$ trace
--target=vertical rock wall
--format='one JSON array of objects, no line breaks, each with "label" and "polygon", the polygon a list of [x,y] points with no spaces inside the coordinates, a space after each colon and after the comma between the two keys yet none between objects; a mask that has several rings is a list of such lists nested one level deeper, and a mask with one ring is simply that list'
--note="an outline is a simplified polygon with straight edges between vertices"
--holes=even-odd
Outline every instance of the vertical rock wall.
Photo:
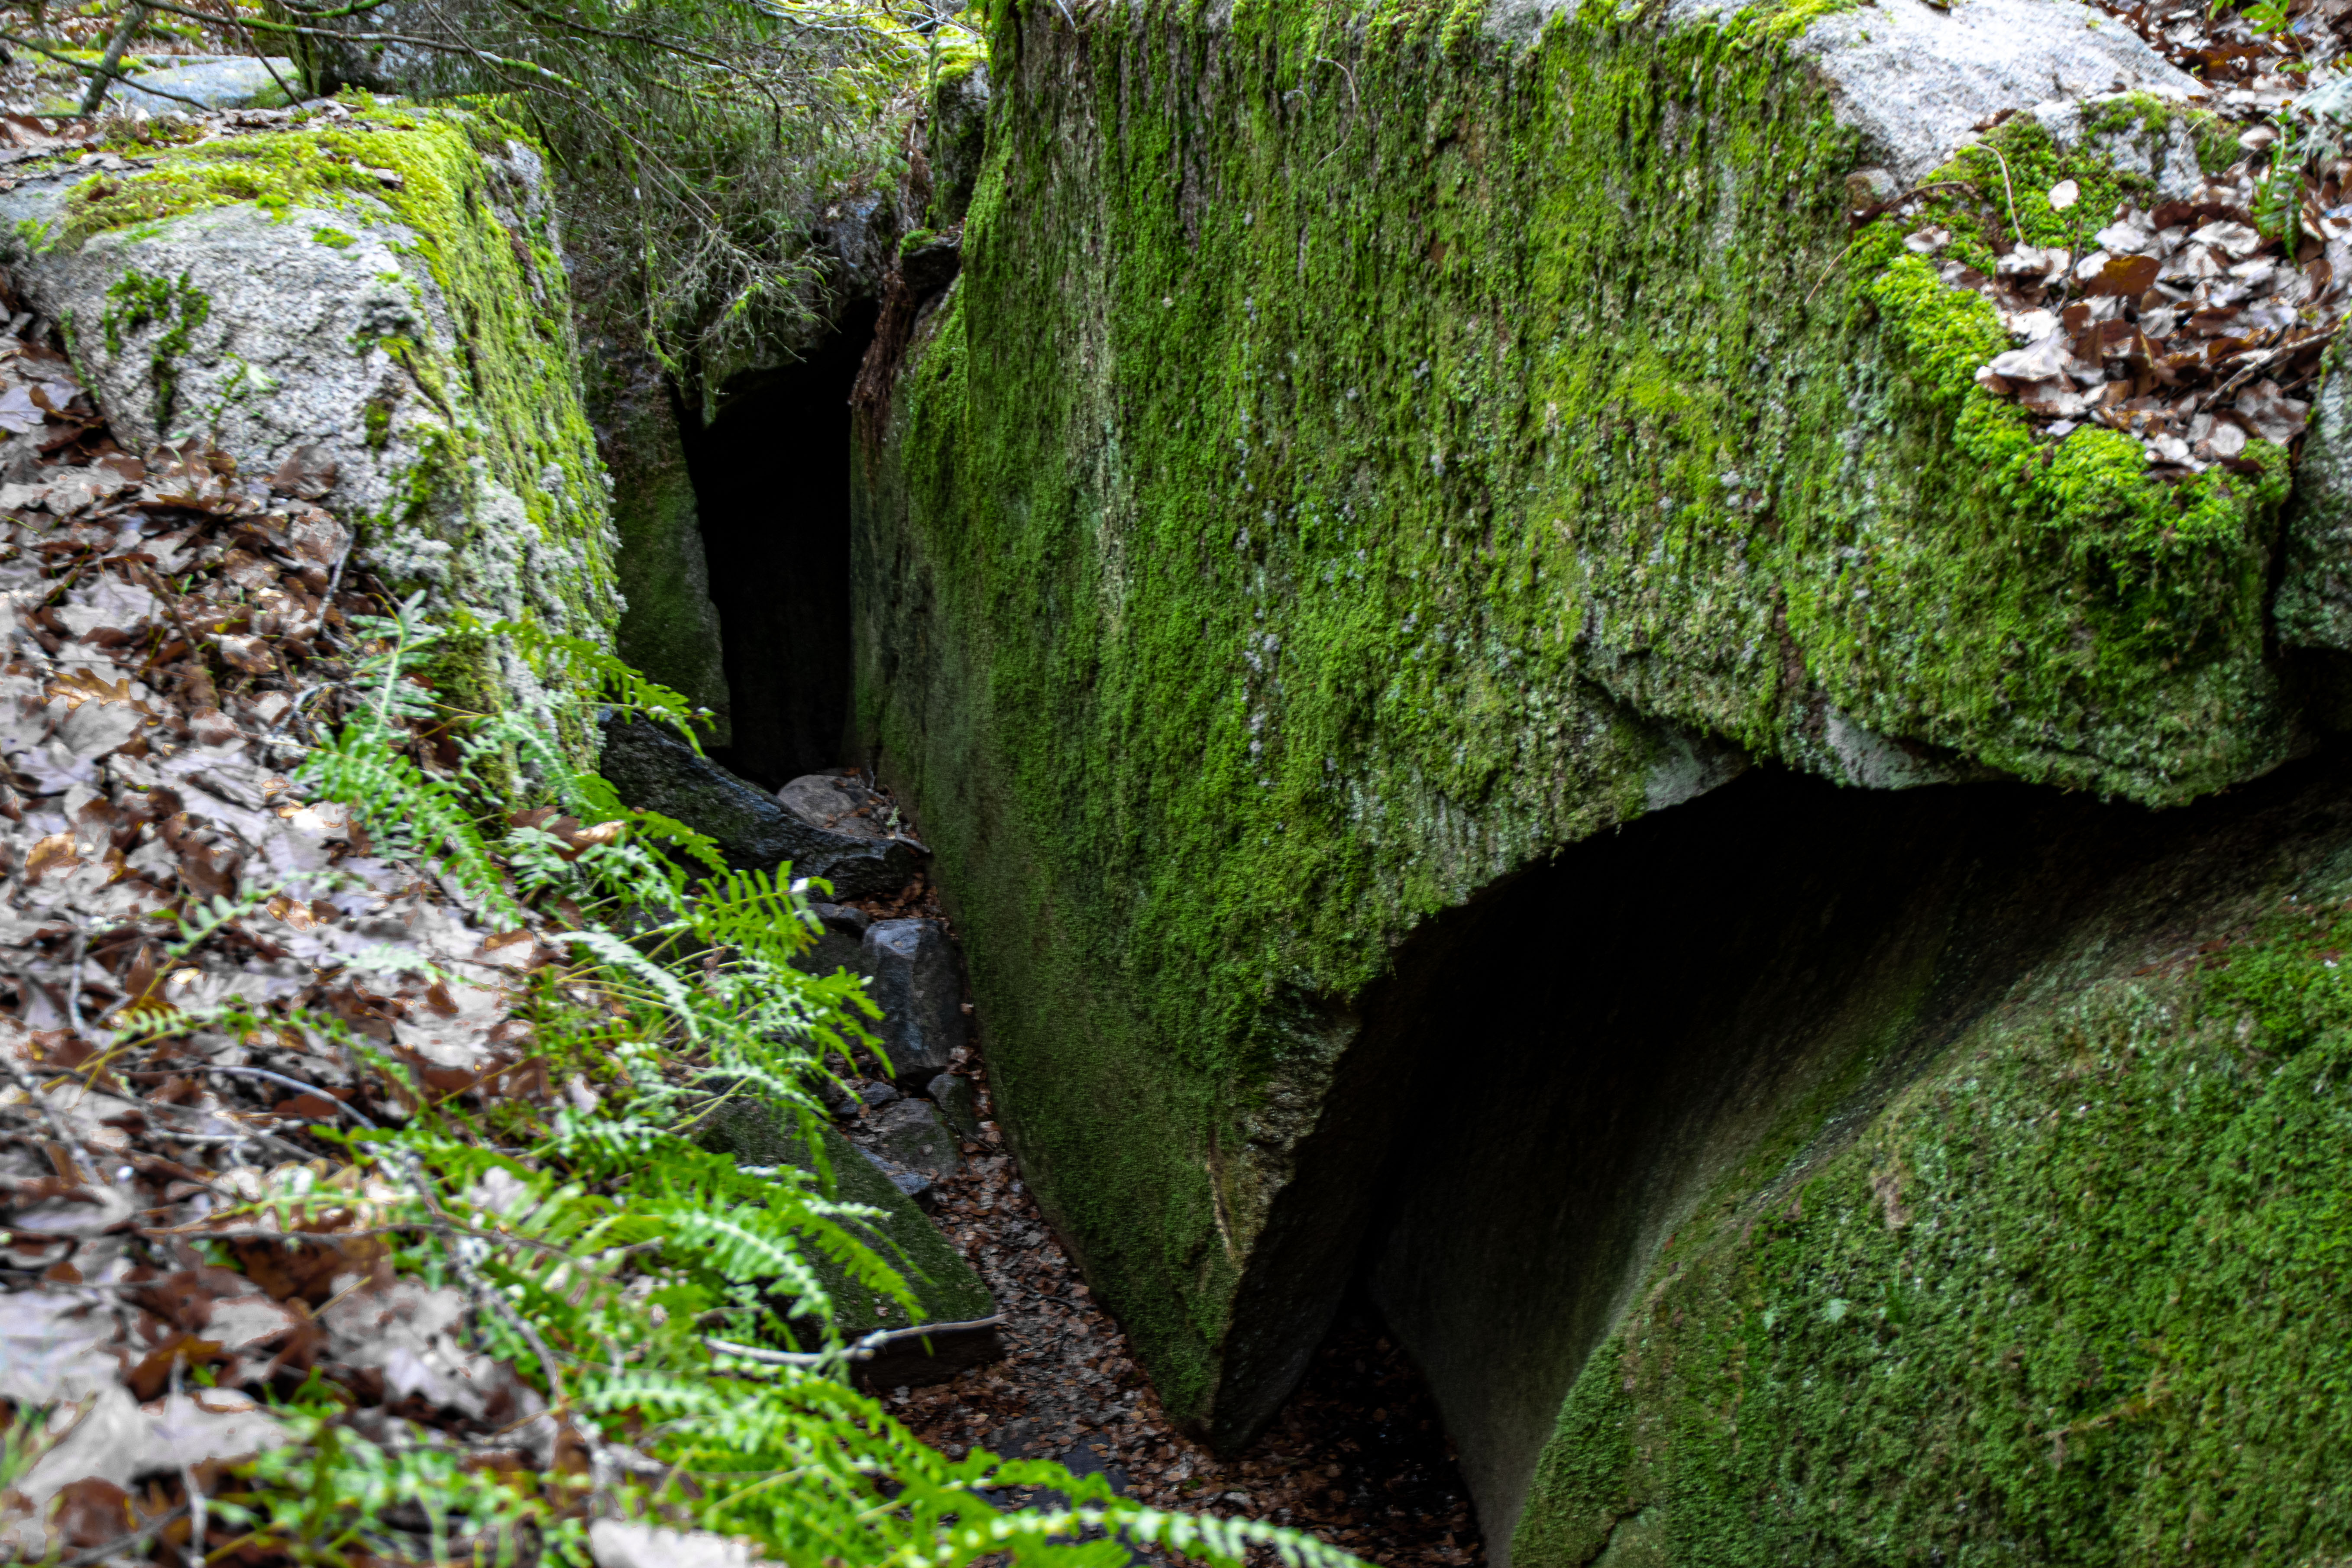
[{"label": "vertical rock wall", "polygon": [[[2255,441],[2243,468],[2165,485],[2130,441],[2049,439],[1970,378],[2008,341],[1989,305],[1946,284],[1894,219],[1852,226],[1847,177],[1874,168],[1921,182],[1972,125],[2062,91],[2097,132],[2062,142],[2028,115],[1995,133],[2021,192],[2074,181],[2108,206],[2195,167],[2201,144],[2179,78],[2123,30],[2055,0],[1987,0],[1957,13],[1892,0],[1865,10],[1297,8],[1007,8],[996,33],[989,138],[955,289],[923,316],[861,443],[856,557],[859,735],[923,823],[965,935],[1001,1106],[1039,1194],[1145,1354],[1170,1408],[1222,1444],[1244,1439],[1286,1393],[1369,1239],[1381,1240],[1385,1293],[1427,1363],[1495,1325],[1446,1328],[1432,1300],[1494,1287],[1415,1241],[1414,1202],[1476,1203],[1475,1186],[1409,1180],[1417,1139],[1472,1170],[1479,1143],[1441,1128],[1423,1073],[1478,1070],[1490,999],[1572,954],[1456,942],[1461,911],[1551,861],[1570,900],[1580,841],[1710,792],[1765,759],[1853,790],[2006,778],[2168,807],[2268,771],[2313,742],[2294,669],[2270,647],[2264,605],[2288,490],[2286,452]],[[1873,884],[1892,931],[1919,931],[1913,973],[1850,963],[1786,1024],[1801,1073],[1739,1074],[1691,1089],[1731,1108],[1655,1185],[1600,1191],[1601,1279],[1562,1286],[1539,1384],[1592,1424],[1560,1439],[1535,1488],[1529,1549],[1570,1563],[1689,1540],[1694,1561],[1745,1561],[1856,1516],[1816,1491],[1766,1531],[1757,1477],[1701,1475],[1714,1436],[1686,1424],[1623,1462],[1593,1447],[1643,1428],[1588,1353],[1674,1276],[1680,1215],[1762,1200],[1855,1146],[1993,994],[2068,984],[2043,957],[2075,938],[2032,902],[2030,855],[2014,900],[1970,903],[1925,868]],[[1494,1549],[1506,1550],[1547,1432],[1541,1409],[1516,1414],[1480,1496]],[[1905,976],[1977,1000],[1884,1028],[1832,1027]],[[2022,1460],[1957,1435],[1955,1469],[1991,1496]],[[1874,1515],[1823,1560],[1865,1560],[1892,1515]],[[1796,1270],[1731,1229],[1727,1267]],[[1471,1412],[1494,1374],[1469,1365],[1439,1395]],[[2266,863],[2196,918],[2263,902]],[[1831,921],[1831,895],[1790,890],[1786,921]],[[1549,1086],[1559,1116],[1633,1113]],[[2125,946],[2155,942],[2164,922],[2134,914]],[[2310,1274],[2273,1281],[2281,1300],[2312,1300]],[[1998,1537],[1995,1508],[1954,1540]]]}]

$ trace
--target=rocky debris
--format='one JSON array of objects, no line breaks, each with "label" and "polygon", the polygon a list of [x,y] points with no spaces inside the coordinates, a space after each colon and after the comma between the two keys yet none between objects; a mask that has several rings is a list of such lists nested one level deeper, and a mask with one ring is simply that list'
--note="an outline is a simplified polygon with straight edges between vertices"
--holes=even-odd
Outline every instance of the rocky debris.
[{"label": "rocky debris", "polygon": [[925,1093],[939,1109],[940,1116],[949,1127],[967,1140],[981,1137],[981,1112],[978,1099],[969,1078],[947,1071],[932,1079],[925,1087]]},{"label": "rocky debris", "polygon": [[809,774],[793,780],[777,791],[777,798],[787,809],[813,826],[844,836],[872,840],[908,837],[898,824],[894,802],[867,784],[855,769],[834,773]]},{"label": "rocky debris", "polygon": [[671,732],[647,721],[606,722],[601,770],[627,804],[684,821],[716,840],[730,865],[746,869],[768,869],[789,861],[797,876],[823,879],[838,900],[864,898],[901,891],[914,879],[925,851],[906,837],[866,838],[812,825],[768,794],[704,756]]},{"label": "rocky debris", "polygon": [[925,1083],[949,1067],[967,1037],[960,968],[953,944],[941,922],[928,919],[893,919],[875,922],[864,934],[859,969],[867,978],[867,992],[884,1014],[875,1028],[887,1055],[892,1075],[903,1087]]},{"label": "rocky debris", "polygon": [[810,906],[824,926],[815,943],[800,959],[797,966],[804,972],[822,976],[844,970],[859,973],[863,939],[872,919],[863,910],[850,906],[819,902]]},{"label": "rocky debris", "polygon": [[934,1103],[924,1099],[898,1098],[866,1119],[872,1140],[871,1147],[897,1164],[928,1177],[934,1184],[960,1170],[959,1138],[945,1125]]},{"label": "rocky debris", "polygon": [[982,1447],[1000,1455],[1056,1458],[1076,1472],[1104,1474],[1118,1490],[1152,1504],[1256,1517],[1305,1528],[1383,1568],[1465,1568],[1485,1560],[1467,1496],[1433,1403],[1399,1344],[1364,1307],[1349,1309],[1313,1359],[1306,1379],[1264,1436],[1239,1457],[1223,1461],[1175,1430],[1129,1351],[1124,1332],[1094,1298],[1019,1178],[987,1113],[984,1068],[968,1052],[966,1086],[983,1119],[980,1136],[965,1142],[966,1170],[939,1183],[937,1219],[986,1283],[1004,1317],[1005,1358],[926,1388],[872,1379],[892,1411],[929,1442],[954,1456]]},{"label": "rocky debris", "polygon": [[938,1108],[928,1100],[905,1096],[887,1082],[867,1080],[859,1084],[854,1099],[845,1098],[835,1105],[835,1113],[849,1119],[847,1130],[852,1142],[896,1187],[929,1213],[935,1205],[937,1183],[961,1169],[958,1135],[944,1122]]},{"label": "rocky debris", "polygon": [[929,1174],[899,1163],[870,1143],[853,1142],[860,1155],[898,1192],[927,1214],[935,1211],[937,1200],[934,1179]]}]

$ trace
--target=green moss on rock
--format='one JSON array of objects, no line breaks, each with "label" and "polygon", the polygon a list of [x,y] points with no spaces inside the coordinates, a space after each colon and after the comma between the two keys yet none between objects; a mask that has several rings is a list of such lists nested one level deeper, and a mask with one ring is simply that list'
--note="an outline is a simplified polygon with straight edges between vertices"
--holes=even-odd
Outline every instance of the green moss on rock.
[{"label": "green moss on rock", "polygon": [[[1513,50],[1480,32],[1480,7],[1405,2],[1322,11],[1244,0],[1222,17],[1147,3],[1060,26],[1048,7],[1008,8],[996,34],[988,159],[967,223],[962,279],[919,334],[861,468],[857,724],[922,820],[964,924],[999,1096],[1037,1189],[1138,1343],[1177,1417],[1231,1443],[1267,1415],[1350,1261],[1363,1196],[1300,1173],[1381,1138],[1331,1113],[1366,995],[1409,932],[1501,877],[1769,755],[1849,784],[1901,785],[1990,773],[2169,805],[2263,771],[2292,749],[2292,718],[2263,651],[2262,602],[2286,483],[2283,453],[2256,451],[2259,472],[2166,485],[2111,432],[2047,441],[1972,381],[2004,340],[1982,300],[1946,287],[1890,223],[1851,232],[1843,184],[1864,153],[1790,45],[1822,8],[1694,26],[1591,4]],[[2086,206],[2128,187],[2108,142],[2171,132],[2172,121],[2131,100],[2067,152],[2033,123],[2003,131],[2003,155],[2083,181]],[[1973,153],[1954,174],[1994,192]]]},{"label": "green moss on rock", "polygon": [[[19,282],[67,323],[78,361],[121,438],[133,445],[203,434],[263,476],[302,449],[336,474],[326,503],[358,525],[364,558],[399,593],[427,590],[436,607],[488,620],[523,619],[607,644],[617,612],[603,468],[582,405],[569,295],[542,166],[528,138],[485,110],[426,113],[360,105],[291,130],[152,149],[152,167],[22,184],[6,198],[21,222],[14,260]],[[476,640],[436,670],[445,700],[474,711],[516,701],[542,713],[583,762],[593,758],[593,731],[575,697],[551,689],[512,651]]]},{"label": "green moss on rock", "polygon": [[2342,1154],[2352,1128],[2352,993],[2341,980],[2351,867],[2340,828],[2287,852],[2289,883],[2263,908],[2181,878],[2146,903],[2158,918],[2093,923],[1848,1140],[1816,1112],[1699,1203],[1568,1399],[1512,1552],[1518,1568],[1620,1562],[1629,1533],[1659,1563],[2337,1563],[2352,1530],[2352,1477],[2338,1458],[2352,1443],[2352,1177]]}]

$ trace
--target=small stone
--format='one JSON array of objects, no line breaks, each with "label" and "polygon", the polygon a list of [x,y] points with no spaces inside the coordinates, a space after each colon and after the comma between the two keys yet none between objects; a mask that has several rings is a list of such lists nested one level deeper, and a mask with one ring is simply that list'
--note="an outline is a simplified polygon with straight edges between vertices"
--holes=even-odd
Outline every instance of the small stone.
[{"label": "small stone", "polygon": [[921,919],[896,919],[875,922],[865,934],[859,967],[868,978],[868,994],[884,1013],[875,1028],[898,1081],[910,1085],[927,1082],[951,1064],[954,1051],[965,1044],[967,1026],[961,1006],[961,989],[955,953],[943,928],[937,921]]},{"label": "small stone", "polygon": [[868,1124],[874,1148],[889,1163],[937,1182],[957,1173],[962,1163],[955,1137],[941,1121],[935,1107],[927,1100],[898,1098],[870,1117]]},{"label": "small stone", "polygon": [[840,970],[860,973],[862,940],[871,920],[864,911],[846,906],[817,902],[810,906],[825,929],[811,948],[792,961],[793,967],[812,975],[829,975]]},{"label": "small stone", "polygon": [[898,1163],[873,1149],[861,1144],[856,1146],[861,1155],[926,1214],[935,1212],[938,1197],[933,1180],[928,1175]]},{"label": "small stone", "polygon": [[942,1073],[929,1081],[925,1091],[948,1124],[965,1138],[977,1142],[982,1139],[977,1095],[971,1079],[950,1073]]},{"label": "small stone", "polygon": [[887,816],[887,803],[853,774],[818,773],[794,778],[776,793],[778,801],[809,826],[861,839],[881,839],[893,837]]},{"label": "small stone", "polygon": [[864,1080],[859,1083],[856,1091],[858,1099],[868,1110],[887,1105],[902,1098],[898,1090],[888,1082],[878,1080]]},{"label": "small stone", "polygon": [[1891,199],[1896,195],[1899,187],[1895,176],[1885,168],[1871,167],[1853,171],[1845,177],[1844,184],[1849,207],[1860,210]]}]

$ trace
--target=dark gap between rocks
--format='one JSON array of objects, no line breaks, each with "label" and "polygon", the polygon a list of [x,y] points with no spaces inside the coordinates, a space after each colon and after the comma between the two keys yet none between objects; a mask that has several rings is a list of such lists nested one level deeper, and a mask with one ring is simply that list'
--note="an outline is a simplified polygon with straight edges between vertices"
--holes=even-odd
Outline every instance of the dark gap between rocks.
[{"label": "dark gap between rocks", "polygon": [[734,743],[713,756],[736,773],[768,789],[835,765],[843,751],[851,686],[850,521],[850,393],[873,335],[877,310],[870,302],[849,306],[837,328],[807,356],[732,398],[716,420],[685,435],[688,467],[696,490],[712,601],[719,612]]},{"label": "dark gap between rocks", "polygon": [[[967,1143],[964,1169],[936,1184],[935,1219],[983,1279],[1004,1316],[1004,1358],[928,1385],[876,1388],[885,1403],[927,1441],[957,1458],[981,1447],[1005,1457],[1057,1459],[1077,1475],[1104,1474],[1119,1492],[1161,1508],[1264,1519],[1306,1530],[1384,1568],[1468,1568],[1483,1559],[1469,1498],[1435,1405],[1413,1364],[1368,1295],[1352,1293],[1310,1359],[1305,1377],[1267,1427],[1241,1454],[1221,1458],[1176,1430],[1129,1352],[1121,1328],[1093,1297],[997,1140],[991,1121],[985,1145]],[[976,1039],[957,1068],[971,1079],[978,1115],[992,1119],[984,1058]],[[1055,1502],[1051,1495],[1002,1500]],[[1175,1561],[1148,1550],[1140,1559]]]},{"label": "dark gap between rocks", "polygon": [[1005,1358],[932,1385],[877,1389],[919,1434],[947,1451],[1055,1458],[1149,1502],[1296,1524],[1388,1568],[1503,1562],[1536,1462],[1574,1377],[1658,1257],[1670,1256],[1712,1184],[1752,1160],[1796,1183],[2035,968],[2084,934],[2189,952],[2197,938],[2174,910],[2210,910],[2297,837],[2335,828],[2352,756],[2339,746],[2221,798],[2163,813],[2000,783],[1874,793],[1761,766],[1710,795],[1574,846],[1431,921],[1399,950],[1391,978],[1364,999],[1366,1025],[1255,1255],[1241,1368],[1260,1414],[1221,1457],[1173,1430],[1110,1315],[1092,1298],[995,1133],[982,1028],[955,1061],[979,1122],[961,1165],[932,1193],[936,1221],[988,1284],[1005,1316]]},{"label": "dark gap between rocks", "polygon": [[1391,978],[1364,1000],[1365,1024],[1256,1248],[1236,1316],[1245,1326],[1227,1389],[1271,1415],[1314,1359],[1327,1313],[1364,1289],[1424,1374],[1476,1504],[1490,1559],[1500,1562],[1574,1376],[1626,1308],[1654,1259],[1669,1256],[1709,1188],[1752,1160],[1794,1183],[2036,967],[2091,927],[2170,936],[2174,907],[2200,908],[2333,808],[2341,752],[2290,768],[2225,797],[2162,814],[2003,783],[1873,793],[1761,767],[1713,793],[1577,845],[1430,921],[1400,949]]}]

